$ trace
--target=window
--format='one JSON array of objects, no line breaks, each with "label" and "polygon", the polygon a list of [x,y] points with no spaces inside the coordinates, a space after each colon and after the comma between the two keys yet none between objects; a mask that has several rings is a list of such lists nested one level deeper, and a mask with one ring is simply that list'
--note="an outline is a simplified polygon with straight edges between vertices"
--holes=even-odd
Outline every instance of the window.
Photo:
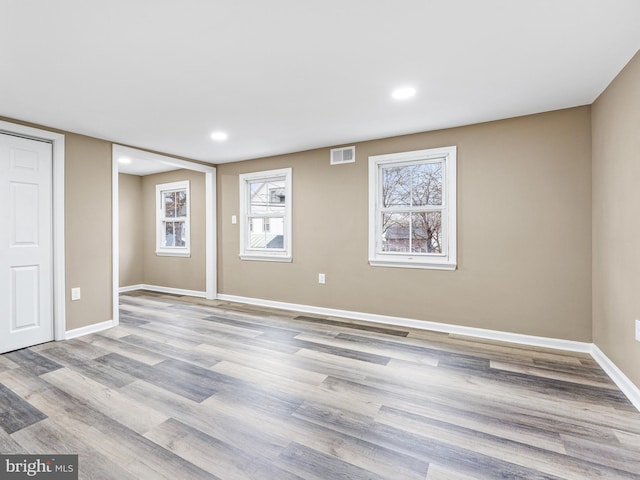
[{"label": "window", "polygon": [[456,269],[456,146],[369,157],[369,263],[373,266],[379,266],[452,270]]},{"label": "window", "polygon": [[157,226],[156,243],[156,254],[160,256],[190,256],[190,193],[188,181],[183,181],[156,185],[156,222]]},{"label": "window", "polygon": [[284,169],[258,172],[240,175],[240,257],[244,260],[281,261],[286,262],[292,261],[291,248],[291,175],[292,169]]}]

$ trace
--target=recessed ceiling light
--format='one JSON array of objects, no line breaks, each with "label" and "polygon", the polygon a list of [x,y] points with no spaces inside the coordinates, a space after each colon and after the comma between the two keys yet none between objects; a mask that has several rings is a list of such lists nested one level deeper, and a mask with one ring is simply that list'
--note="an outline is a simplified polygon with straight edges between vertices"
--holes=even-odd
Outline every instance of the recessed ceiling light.
[{"label": "recessed ceiling light", "polygon": [[397,100],[402,100],[407,99],[413,97],[416,93],[416,89],[412,87],[406,86],[405,87],[401,87],[396,89],[392,92],[392,97]]},{"label": "recessed ceiling light", "polygon": [[216,131],[211,134],[211,138],[216,141],[223,141],[227,139],[228,138],[228,134],[224,132],[220,131]]},{"label": "recessed ceiling light", "polygon": [[119,163],[122,164],[129,164],[133,161],[128,157],[120,157],[118,160]]}]

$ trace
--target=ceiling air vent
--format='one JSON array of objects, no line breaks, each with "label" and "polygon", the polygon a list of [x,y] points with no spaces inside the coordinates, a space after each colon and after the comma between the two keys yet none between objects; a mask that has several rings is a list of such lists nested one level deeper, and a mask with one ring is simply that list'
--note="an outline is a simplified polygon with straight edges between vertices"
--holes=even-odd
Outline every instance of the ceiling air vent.
[{"label": "ceiling air vent", "polygon": [[331,153],[330,162],[331,165],[336,165],[355,162],[355,146],[349,146],[351,147],[346,147],[331,149]]}]

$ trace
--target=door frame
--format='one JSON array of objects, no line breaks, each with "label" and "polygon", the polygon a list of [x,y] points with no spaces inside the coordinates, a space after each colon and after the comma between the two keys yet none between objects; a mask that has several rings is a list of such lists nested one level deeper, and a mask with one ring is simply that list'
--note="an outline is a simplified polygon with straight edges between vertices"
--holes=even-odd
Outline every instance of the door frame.
[{"label": "door frame", "polygon": [[112,150],[112,241],[113,251],[112,256],[113,298],[112,309],[114,326],[119,324],[119,295],[120,291],[119,278],[119,203],[118,199],[119,193],[119,165],[118,158],[123,157],[138,158],[176,167],[176,169],[186,169],[205,173],[205,287],[207,299],[215,299],[217,295],[217,246],[216,223],[216,170],[214,166],[197,163],[120,145],[113,143]]},{"label": "door frame", "polygon": [[53,325],[54,339],[58,341],[66,339],[65,269],[65,209],[64,205],[65,139],[64,134],[0,120],[0,132],[7,134],[52,143],[52,258],[52,273]]}]

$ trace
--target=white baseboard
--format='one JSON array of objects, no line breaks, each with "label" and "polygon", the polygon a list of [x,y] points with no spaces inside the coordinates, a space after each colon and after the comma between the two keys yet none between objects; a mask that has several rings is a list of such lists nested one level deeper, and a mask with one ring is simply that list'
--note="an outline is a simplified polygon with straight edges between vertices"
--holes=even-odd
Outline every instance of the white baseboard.
[{"label": "white baseboard", "polygon": [[139,290],[143,289],[144,285],[142,284],[139,284],[135,285],[123,286],[119,287],[119,293],[123,293],[131,291]]},{"label": "white baseboard", "polygon": [[181,289],[169,287],[160,286],[145,284],[139,284],[137,285],[126,286],[118,288],[120,293],[138,290],[147,290],[159,293],[166,293],[170,294],[190,296],[202,298],[206,298],[206,291],[200,291]]},{"label": "white baseboard", "polygon": [[296,311],[334,317],[347,318],[404,327],[463,335],[513,343],[570,351],[587,353],[591,352],[591,343],[573,341],[505,332],[500,331],[463,326],[391,316],[343,310],[259,299],[232,295],[218,294],[217,299],[279,309]]},{"label": "white baseboard", "polygon": [[594,359],[611,379],[620,389],[636,408],[640,411],[640,389],[603,353],[597,345],[592,344],[591,354]]},{"label": "white baseboard", "polygon": [[116,326],[114,320],[108,320],[102,322],[66,331],[65,334],[65,340],[67,340],[93,333],[96,333]]}]

